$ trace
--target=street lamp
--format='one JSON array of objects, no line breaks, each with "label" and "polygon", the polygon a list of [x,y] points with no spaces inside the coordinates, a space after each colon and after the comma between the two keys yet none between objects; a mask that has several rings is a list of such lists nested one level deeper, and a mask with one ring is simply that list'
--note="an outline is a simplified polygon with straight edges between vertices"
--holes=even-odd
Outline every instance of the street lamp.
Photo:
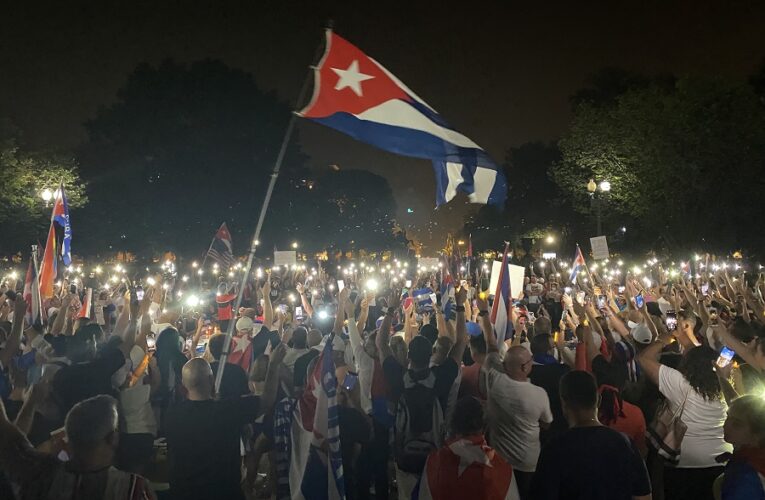
[{"label": "street lamp", "polygon": [[297,242],[293,242],[292,244],[292,248],[295,249],[299,248],[298,247],[298,243]]},{"label": "street lamp", "polygon": [[53,196],[53,192],[48,188],[44,188],[40,194],[41,197],[46,204],[46,208],[49,204],[49,203]]},{"label": "street lamp", "polygon": [[598,185],[595,180],[591,178],[587,184],[586,188],[590,196],[591,212],[594,207],[596,213],[597,235],[600,236],[602,232],[602,222],[601,205],[602,201],[600,196],[595,196],[598,190],[602,193],[608,193],[611,189],[611,185],[609,181],[605,180],[601,181]]}]

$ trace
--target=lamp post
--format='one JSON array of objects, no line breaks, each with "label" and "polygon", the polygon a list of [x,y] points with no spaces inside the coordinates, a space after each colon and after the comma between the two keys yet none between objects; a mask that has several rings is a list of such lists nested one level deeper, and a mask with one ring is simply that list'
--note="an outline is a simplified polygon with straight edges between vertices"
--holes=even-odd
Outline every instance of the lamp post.
[{"label": "lamp post", "polygon": [[[597,184],[594,179],[590,179],[586,187],[590,196],[591,212],[594,208],[596,215],[597,236],[602,235],[602,223],[601,204],[602,202],[601,197],[603,196],[611,190],[611,185],[609,181],[604,180]],[[598,191],[603,194],[596,196]]]},{"label": "lamp post", "polygon": [[53,198],[53,192],[48,188],[46,188],[41,191],[40,195],[46,205],[48,208],[50,200]]}]

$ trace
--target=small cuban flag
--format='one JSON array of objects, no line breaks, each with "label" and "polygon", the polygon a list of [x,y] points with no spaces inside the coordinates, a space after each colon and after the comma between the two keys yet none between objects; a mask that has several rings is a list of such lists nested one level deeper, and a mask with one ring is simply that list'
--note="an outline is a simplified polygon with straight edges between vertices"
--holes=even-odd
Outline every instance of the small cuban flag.
[{"label": "small cuban flag", "polygon": [[569,280],[573,283],[575,282],[576,276],[580,269],[585,268],[586,264],[583,255],[579,246],[577,245],[576,253],[572,268],[571,274]]}]

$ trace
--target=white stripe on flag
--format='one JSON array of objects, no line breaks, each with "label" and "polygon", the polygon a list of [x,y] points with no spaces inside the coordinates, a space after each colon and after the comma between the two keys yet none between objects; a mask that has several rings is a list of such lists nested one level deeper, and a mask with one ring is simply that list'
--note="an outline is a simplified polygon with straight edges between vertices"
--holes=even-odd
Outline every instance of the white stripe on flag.
[{"label": "white stripe on flag", "polygon": [[468,195],[469,199],[472,203],[487,203],[495,184],[498,171],[478,166],[473,174],[474,180],[474,192]]},{"label": "white stripe on flag", "polygon": [[444,194],[444,198],[447,202],[456,196],[458,186],[464,182],[464,179],[462,175],[462,171],[463,165],[459,163],[447,162],[446,165],[446,170],[448,181]]}]

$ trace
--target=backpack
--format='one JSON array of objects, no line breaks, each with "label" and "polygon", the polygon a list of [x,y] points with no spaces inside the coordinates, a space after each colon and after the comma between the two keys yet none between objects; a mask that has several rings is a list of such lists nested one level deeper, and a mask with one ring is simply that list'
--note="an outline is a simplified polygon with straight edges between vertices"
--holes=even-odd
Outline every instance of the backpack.
[{"label": "backpack", "polygon": [[435,375],[431,372],[422,380],[414,380],[408,371],[404,377],[404,391],[397,405],[395,428],[395,435],[394,450],[397,467],[402,471],[410,473],[419,474],[423,472],[428,455],[442,446],[444,441],[444,415],[439,401],[434,389],[435,383]]}]

